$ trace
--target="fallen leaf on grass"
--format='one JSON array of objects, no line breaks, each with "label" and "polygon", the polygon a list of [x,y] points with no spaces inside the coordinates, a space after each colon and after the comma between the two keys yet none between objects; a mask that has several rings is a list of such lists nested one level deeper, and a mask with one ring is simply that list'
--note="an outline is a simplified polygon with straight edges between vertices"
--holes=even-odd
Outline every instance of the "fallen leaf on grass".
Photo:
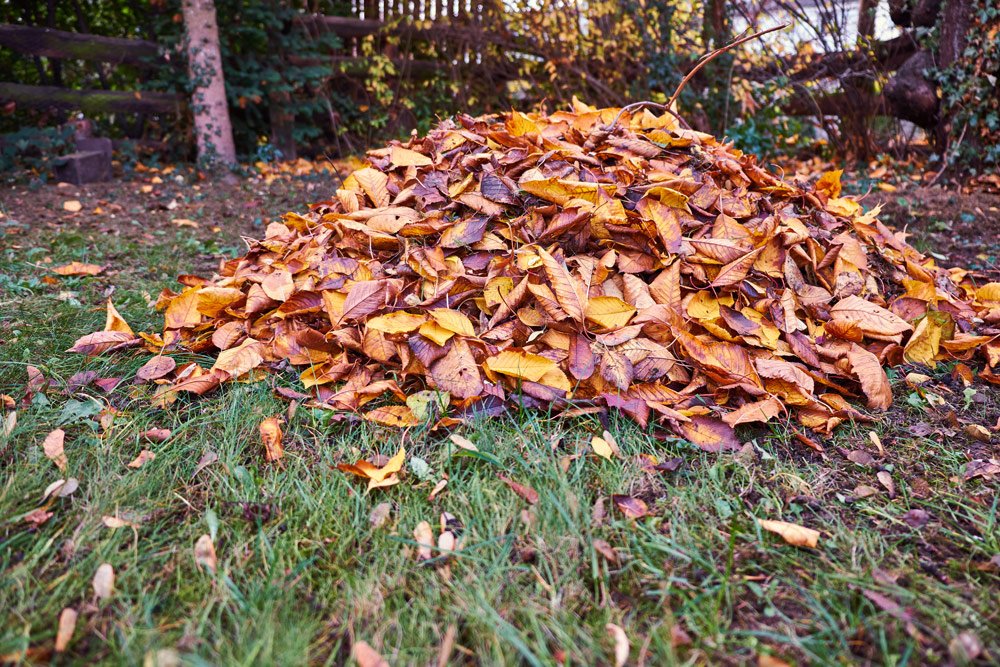
[{"label": "fallen leaf on grass", "polygon": [[337,469],[368,479],[368,490],[395,485],[400,481],[398,474],[402,468],[405,460],[405,448],[401,447],[397,454],[390,459],[384,466],[380,468],[365,460],[360,460],[353,464],[338,464]]},{"label": "fallen leaf on grass", "polygon": [[818,539],[820,535],[819,531],[801,526],[796,524],[783,521],[758,519],[758,523],[763,529],[778,535],[787,543],[798,547],[816,548],[818,543]]},{"label": "fallen leaf on grass", "polygon": [[615,667],[624,667],[628,660],[630,649],[630,644],[627,636],[624,630],[616,624],[609,623],[604,626],[607,632],[614,642],[614,663]]},{"label": "fallen leaf on grass", "polygon": [[136,377],[140,380],[145,381],[149,381],[162,378],[175,370],[177,365],[175,360],[171,357],[167,356],[154,356],[136,372]]},{"label": "fallen leaf on grass", "polygon": [[430,524],[426,521],[421,521],[414,530],[413,535],[418,545],[417,554],[417,559],[421,561],[430,559],[433,554],[434,539],[432,530]]},{"label": "fallen leaf on grass", "polygon": [[65,472],[68,464],[68,460],[64,451],[64,446],[65,432],[61,429],[55,429],[46,436],[43,442],[43,449],[45,456],[55,464],[60,470]]},{"label": "fallen leaf on grass", "polygon": [[78,616],[77,611],[70,607],[66,607],[61,612],[59,617],[54,649],[58,653],[64,652],[68,647],[73,636]]},{"label": "fallen leaf on grass", "polygon": [[259,426],[259,430],[261,441],[264,447],[265,457],[266,461],[271,462],[279,460],[283,457],[284,451],[282,443],[283,434],[280,423],[279,417],[271,417],[262,421]]},{"label": "fallen leaf on grass", "polygon": [[77,479],[71,477],[67,479],[60,479],[53,482],[47,486],[43,493],[43,500],[53,494],[56,494],[57,497],[67,497],[73,494],[79,487],[79,483]]},{"label": "fallen leaf on grass", "polygon": [[373,528],[381,528],[388,520],[390,515],[391,509],[390,503],[384,502],[377,505],[370,514],[369,521]]},{"label": "fallen leaf on grass", "polygon": [[55,267],[51,269],[54,273],[64,276],[92,276],[97,275],[104,271],[104,267],[97,265],[75,261]]},{"label": "fallen leaf on grass", "polygon": [[107,528],[116,529],[125,527],[136,528],[137,524],[134,522],[123,519],[119,517],[111,516],[102,516],[102,522]]},{"label": "fallen leaf on grass", "polygon": [[974,459],[967,464],[963,480],[968,481],[977,477],[982,477],[985,479],[991,479],[992,477],[1000,475],[1000,460],[994,459]]},{"label": "fallen leaf on grass", "polygon": [[367,642],[359,640],[354,643],[351,648],[351,656],[357,663],[359,667],[389,667],[389,663],[373,648]]},{"label": "fallen leaf on grass", "polygon": [[53,515],[53,513],[42,508],[37,508],[24,515],[23,520],[26,523],[36,526],[44,525]]},{"label": "fallen leaf on grass", "polygon": [[78,200],[65,200],[62,205],[63,209],[64,210],[71,213],[75,213],[82,210],[82,203]]},{"label": "fallen leaf on grass", "polygon": [[96,597],[100,600],[105,600],[111,597],[114,591],[115,575],[113,567],[107,563],[103,563],[97,569],[92,581],[92,586]]},{"label": "fallen leaf on grass", "polygon": [[141,437],[142,437],[150,441],[159,443],[164,442],[169,439],[172,433],[170,429],[162,428],[151,428],[141,433]]},{"label": "fallen leaf on grass", "polygon": [[127,467],[135,469],[141,468],[145,464],[155,459],[155,455],[151,450],[143,449],[132,461],[127,464]]},{"label": "fallen leaf on grass", "polygon": [[621,512],[627,517],[633,519],[638,519],[648,515],[648,506],[643,500],[626,495],[612,495],[612,500]]},{"label": "fallen leaf on grass", "polygon": [[217,558],[215,548],[211,536],[207,534],[204,534],[199,537],[194,546],[194,558],[197,565],[205,568],[212,573],[216,572],[217,562]]},{"label": "fallen leaf on grass", "polygon": [[604,557],[607,561],[613,565],[618,564],[618,557],[616,552],[609,543],[601,539],[594,539],[592,543],[593,548]]},{"label": "fallen leaf on grass", "polygon": [[519,496],[530,504],[536,504],[540,499],[538,492],[532,488],[514,481],[505,475],[499,475],[499,479],[505,483],[509,487]]},{"label": "fallen leaf on grass", "polygon": [[605,431],[602,436],[594,436],[591,441],[591,448],[594,453],[600,457],[610,461],[618,454],[620,457],[620,452],[615,441],[609,432]]}]

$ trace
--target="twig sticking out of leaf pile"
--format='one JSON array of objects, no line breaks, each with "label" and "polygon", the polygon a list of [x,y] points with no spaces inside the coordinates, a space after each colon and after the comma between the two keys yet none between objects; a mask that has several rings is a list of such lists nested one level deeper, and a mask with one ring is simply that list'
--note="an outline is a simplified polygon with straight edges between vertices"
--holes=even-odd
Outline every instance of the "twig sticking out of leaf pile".
[{"label": "twig sticking out of leaf pile", "polygon": [[[497,415],[512,405],[567,412],[618,409],[644,424],[655,420],[706,451],[735,447],[734,426],[790,415],[809,428],[826,434],[842,422],[867,418],[849,402],[862,395],[871,409],[886,408],[893,397],[885,366],[984,357],[983,379],[1000,383],[1000,283],[987,283],[968,270],[940,268],[852,198],[841,195],[840,172],[826,173],[812,189],[786,182],[759,166],[756,158],[648,109],[629,115],[613,133],[596,133],[622,114],[620,109],[597,109],[577,102],[571,111],[446,120],[427,135],[369,152],[368,165],[352,173],[330,199],[271,223],[243,257],[224,261],[212,279],[183,276],[181,291],[163,290],[157,302],[165,317],[163,332],[136,335],[110,304],[106,329],[80,338],[72,350],[93,356],[139,344],[157,356],[136,375],[157,405],[167,405],[184,395],[201,395],[237,378],[259,378],[266,369],[284,376],[278,393],[345,417],[387,425],[449,427],[474,414]],[[210,368],[191,361],[162,362],[182,350],[216,357]]]}]

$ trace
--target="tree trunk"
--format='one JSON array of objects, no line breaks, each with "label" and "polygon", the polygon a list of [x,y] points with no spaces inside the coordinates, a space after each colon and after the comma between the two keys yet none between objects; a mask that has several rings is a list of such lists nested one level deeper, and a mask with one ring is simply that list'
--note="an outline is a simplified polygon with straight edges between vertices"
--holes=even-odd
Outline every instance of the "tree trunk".
[{"label": "tree trunk", "polygon": [[235,147],[227,102],[214,0],[183,0],[183,14],[187,37],[188,71],[194,90],[191,104],[193,112],[199,160],[212,164],[232,165],[236,163]]}]

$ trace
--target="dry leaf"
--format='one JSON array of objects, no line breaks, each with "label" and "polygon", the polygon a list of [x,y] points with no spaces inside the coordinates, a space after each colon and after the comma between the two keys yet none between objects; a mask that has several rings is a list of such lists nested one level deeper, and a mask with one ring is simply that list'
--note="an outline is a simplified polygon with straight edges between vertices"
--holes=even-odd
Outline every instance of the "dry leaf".
[{"label": "dry leaf", "polygon": [[389,663],[383,659],[381,655],[365,641],[358,640],[354,642],[351,648],[351,656],[357,663],[359,667],[389,667]]},{"label": "dry leaf", "polygon": [[499,479],[509,486],[515,493],[530,504],[537,504],[540,498],[538,492],[528,486],[516,482],[504,475],[500,475]]},{"label": "dry leaf", "polygon": [[604,626],[606,630],[613,640],[614,644],[614,661],[615,667],[624,667],[628,660],[630,649],[630,644],[627,636],[624,630],[616,624],[609,623]]},{"label": "dry leaf", "polygon": [[135,469],[141,468],[145,464],[155,459],[155,454],[149,450],[143,449],[132,461],[127,464],[127,467]]},{"label": "dry leaf", "polygon": [[627,517],[631,519],[638,519],[648,515],[648,506],[643,500],[625,495],[612,495],[612,500],[621,512]]},{"label": "dry leaf", "polygon": [[265,460],[271,462],[279,460],[283,457],[284,453],[282,442],[283,434],[279,417],[271,417],[262,421],[259,426],[259,430],[261,441],[264,447]]},{"label": "dry leaf", "polygon": [[42,445],[46,457],[54,463],[60,470],[65,472],[68,464],[68,460],[64,450],[64,446],[65,432],[61,429],[55,429],[48,434],[45,438]]},{"label": "dry leaf", "polygon": [[76,610],[70,607],[66,607],[61,611],[58,622],[58,627],[55,640],[54,650],[58,653],[65,652],[69,645],[73,635],[76,625],[78,614]]},{"label": "dry leaf", "polygon": [[413,534],[418,546],[417,558],[421,561],[430,559],[433,553],[434,539],[432,530],[430,524],[425,521],[421,521],[416,527]]},{"label": "dry leaf", "polygon": [[112,596],[114,591],[115,575],[113,567],[107,563],[103,563],[97,569],[93,578],[92,583],[95,596],[100,600],[104,600],[108,599]]},{"label": "dry leaf", "polygon": [[76,213],[82,210],[82,203],[78,200],[67,200],[63,202],[63,209],[68,212],[72,213]]},{"label": "dry leaf", "polygon": [[209,534],[204,534],[199,537],[194,546],[194,559],[199,568],[204,567],[211,573],[215,573],[217,565],[217,558],[214,544]]},{"label": "dry leaf", "polygon": [[757,519],[761,528],[778,535],[787,543],[799,547],[816,548],[820,534],[818,531],[792,523],[781,521],[773,520]]}]

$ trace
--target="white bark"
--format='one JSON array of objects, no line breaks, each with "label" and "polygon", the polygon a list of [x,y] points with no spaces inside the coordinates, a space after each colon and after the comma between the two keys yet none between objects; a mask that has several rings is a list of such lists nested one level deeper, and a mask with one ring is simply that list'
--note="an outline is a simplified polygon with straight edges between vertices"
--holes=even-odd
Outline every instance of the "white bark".
[{"label": "white bark", "polygon": [[187,37],[187,44],[189,76],[194,88],[192,103],[199,160],[228,165],[236,164],[235,147],[227,103],[214,0],[183,0],[183,14]]}]

